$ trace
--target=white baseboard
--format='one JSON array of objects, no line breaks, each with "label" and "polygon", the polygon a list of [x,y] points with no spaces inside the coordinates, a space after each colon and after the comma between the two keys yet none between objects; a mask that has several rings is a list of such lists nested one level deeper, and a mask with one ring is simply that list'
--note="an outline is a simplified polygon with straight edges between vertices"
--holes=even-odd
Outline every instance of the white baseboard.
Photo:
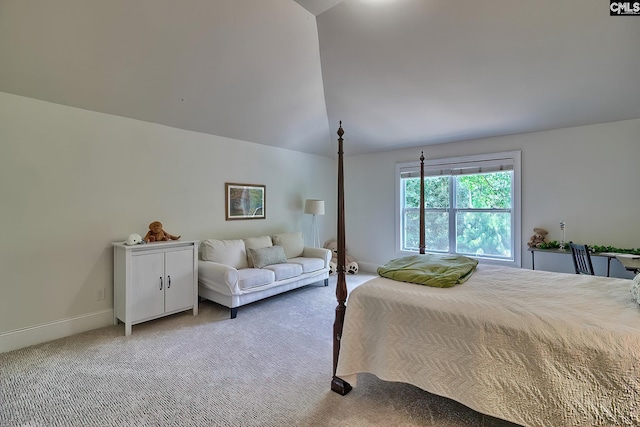
[{"label": "white baseboard", "polygon": [[103,327],[108,326],[113,324],[113,309],[108,309],[102,311],[96,312],[43,324],[3,333],[0,333],[0,353],[11,351],[29,346],[46,342]]},{"label": "white baseboard", "polygon": [[369,273],[373,273],[376,274],[377,272],[377,268],[381,265],[377,264],[358,261],[358,266],[360,271]]}]

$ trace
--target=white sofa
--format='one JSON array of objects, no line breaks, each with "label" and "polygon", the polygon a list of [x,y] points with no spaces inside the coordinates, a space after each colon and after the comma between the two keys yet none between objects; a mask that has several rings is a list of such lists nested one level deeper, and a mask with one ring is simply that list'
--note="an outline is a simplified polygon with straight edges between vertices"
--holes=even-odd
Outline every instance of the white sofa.
[{"label": "white sofa", "polygon": [[230,317],[235,318],[237,314],[237,307],[303,286],[325,280],[323,285],[328,286],[329,266],[332,255],[330,249],[306,247],[301,233],[295,232],[267,236],[230,240],[204,239],[200,246],[200,258],[198,262],[198,290],[199,296],[230,308]]}]

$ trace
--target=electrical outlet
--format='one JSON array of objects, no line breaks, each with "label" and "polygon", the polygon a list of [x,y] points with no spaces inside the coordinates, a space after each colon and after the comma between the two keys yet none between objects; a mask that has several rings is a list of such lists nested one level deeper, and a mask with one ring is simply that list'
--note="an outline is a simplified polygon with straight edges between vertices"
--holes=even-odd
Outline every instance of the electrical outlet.
[{"label": "electrical outlet", "polygon": [[97,301],[104,300],[105,298],[105,289],[103,288],[99,288],[101,289],[96,289],[96,299]]}]

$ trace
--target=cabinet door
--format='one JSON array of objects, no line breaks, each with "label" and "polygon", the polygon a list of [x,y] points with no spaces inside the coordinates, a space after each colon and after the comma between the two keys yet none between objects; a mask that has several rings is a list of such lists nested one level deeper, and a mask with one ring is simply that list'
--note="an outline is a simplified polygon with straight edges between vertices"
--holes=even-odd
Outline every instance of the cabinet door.
[{"label": "cabinet door", "polygon": [[130,310],[132,320],[130,321],[134,322],[160,315],[164,312],[164,296],[166,284],[164,274],[164,253],[151,253],[149,254],[141,254],[132,256],[132,274]]},{"label": "cabinet door", "polygon": [[184,249],[165,252],[165,269],[167,284],[165,294],[165,311],[169,312],[186,308],[193,307],[194,301],[194,256],[193,247]]}]

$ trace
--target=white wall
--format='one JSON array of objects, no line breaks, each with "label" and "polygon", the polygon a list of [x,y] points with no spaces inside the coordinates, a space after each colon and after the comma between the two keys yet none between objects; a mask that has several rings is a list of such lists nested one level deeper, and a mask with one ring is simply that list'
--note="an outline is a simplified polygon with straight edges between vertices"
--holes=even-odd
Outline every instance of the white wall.
[{"label": "white wall", "polygon": [[[167,232],[191,239],[244,237],[287,231],[301,231],[310,236],[311,217],[302,213],[304,198],[318,198],[327,201],[327,213],[335,212],[335,161],[329,158],[198,133],[50,103],[0,92],[0,260],[0,352],[37,342],[111,324],[113,303],[112,241],[122,241],[131,233],[146,234],[150,221],[161,220]],[[266,184],[267,206],[265,220],[225,221],[224,182]],[[322,241],[335,235],[335,216],[328,214],[318,220]],[[106,289],[106,300],[96,301],[96,289]]]},{"label": "white wall", "polygon": [[[566,239],[594,245],[607,245],[624,248],[640,248],[640,238],[638,185],[640,178],[640,119],[619,122],[431,146],[366,155],[351,156],[345,158],[345,172],[347,252],[356,258],[365,269],[371,269],[397,256],[395,236],[395,163],[418,160],[423,149],[426,157],[431,159],[505,151],[522,150],[522,266],[531,268],[531,255],[525,248],[535,226],[548,229],[550,240],[561,240],[560,219],[566,220]],[[572,272],[571,257],[562,255],[539,254],[536,258],[536,269]],[[612,263],[613,275],[630,277],[614,259]],[[595,259],[596,271],[605,274],[606,264],[603,259]],[[348,154],[348,143],[344,152]]]}]

